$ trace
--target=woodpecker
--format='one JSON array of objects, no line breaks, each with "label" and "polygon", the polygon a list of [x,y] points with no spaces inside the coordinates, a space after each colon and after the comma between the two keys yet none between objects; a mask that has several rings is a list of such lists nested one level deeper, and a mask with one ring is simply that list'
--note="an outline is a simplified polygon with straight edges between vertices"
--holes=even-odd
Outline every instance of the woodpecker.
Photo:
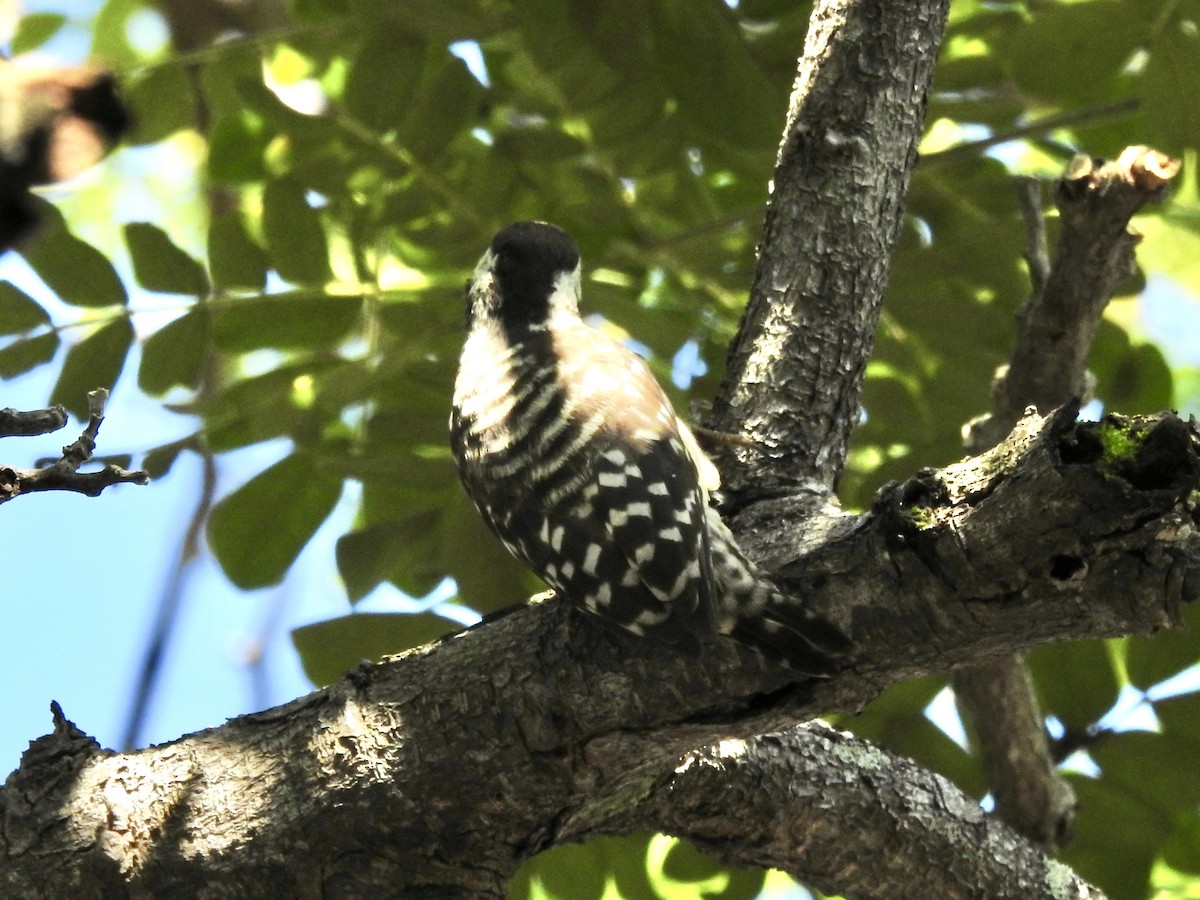
[{"label": "woodpecker", "polygon": [[477,266],[466,291],[466,337],[456,380],[450,424],[451,444],[461,480],[479,513],[509,551],[564,598],[625,629],[695,654],[714,634],[728,635],[806,676],[827,676],[838,670],[848,641],[840,631],[795,600],[784,596],[746,557],[708,498],[720,483],[715,470],[641,358],[580,319],[581,263],[575,241],[560,228],[543,222],[517,222],[498,231]]}]

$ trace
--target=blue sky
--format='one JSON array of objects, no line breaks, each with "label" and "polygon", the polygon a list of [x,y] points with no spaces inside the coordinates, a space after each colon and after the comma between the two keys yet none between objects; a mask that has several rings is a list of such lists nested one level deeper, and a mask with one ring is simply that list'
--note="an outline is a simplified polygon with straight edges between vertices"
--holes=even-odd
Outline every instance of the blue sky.
[{"label": "blue sky", "polygon": [[[0,693],[0,768],[13,769],[28,741],[49,730],[49,700],[58,700],[69,718],[108,747],[119,743],[135,677],[160,594],[172,568],[197,493],[200,469],[196,458],[184,457],[170,475],[146,487],[117,486],[96,499],[61,492],[21,497],[0,509],[0,536],[11,561],[0,605],[0,629],[7,689]],[[264,701],[269,705],[299,695],[309,688],[287,637],[289,627],[345,612],[345,598],[330,566],[333,534],[325,530],[298,561],[298,576],[282,587],[246,594],[233,590],[207,555],[196,563],[144,736],[155,743],[223,721]],[[100,453],[148,447],[147,425],[165,414],[135,389],[132,365],[115,389],[100,436]],[[11,438],[0,444],[0,459],[12,465],[31,465],[36,458],[53,455],[79,432],[74,421],[62,432],[37,438]],[[44,405],[56,373],[53,365],[4,386],[3,405],[28,408]],[[266,636],[266,692],[256,691],[254,675],[245,664],[247,652]],[[260,448],[222,465],[223,469],[251,473],[260,463],[246,456],[273,457],[279,450]],[[273,628],[267,628],[278,603],[285,605]]]},{"label": "blue sky", "polygon": [[[119,485],[96,499],[67,494],[28,495],[5,505],[0,516],[0,539],[13,561],[0,594],[0,665],[12,684],[0,696],[0,771],[14,769],[29,741],[50,730],[49,701],[58,700],[68,718],[109,748],[120,743],[144,649],[200,488],[200,461],[184,454],[168,476],[145,487]],[[351,525],[356,491],[351,485],[337,511],[308,545],[282,586],[249,593],[234,590],[207,554],[194,563],[142,739],[144,743],[163,742],[252,710],[284,702],[311,689],[289,639],[291,628],[346,613],[350,608],[334,565],[334,540]],[[120,220],[161,222],[180,205],[195,202],[195,180],[176,158],[168,166],[150,150],[125,149],[104,164],[121,169],[123,196],[117,213]],[[111,397],[97,453],[139,452],[190,433],[195,422],[168,412],[136,388],[137,347]],[[68,9],[78,18],[43,49],[60,63],[86,60],[90,35],[84,26],[100,2],[65,4],[45,0],[24,4],[27,12]],[[224,495],[289,451],[288,441],[278,441],[221,456],[219,494]],[[54,362],[1,386],[0,405],[27,409],[45,406],[62,362],[62,352]],[[11,438],[0,444],[0,463],[28,467],[75,438],[83,424],[72,421],[62,432],[35,438]],[[72,321],[78,314],[47,293],[17,254],[0,256],[0,279],[10,279],[47,306],[56,321]],[[179,300],[130,291],[139,339],[171,319]],[[384,586],[355,607],[364,612],[411,611],[426,606]],[[154,18],[141,18],[131,29],[133,41],[154,44],[164,37]],[[477,68],[482,65],[476,45],[464,44],[456,50]],[[168,200],[162,198],[164,172],[174,171],[184,180],[167,186]],[[189,246],[188,236],[174,234],[180,245]]]},{"label": "blue sky", "polygon": [[[28,741],[50,730],[49,701],[58,700],[68,717],[107,747],[119,744],[145,642],[194,504],[201,477],[197,459],[185,455],[167,477],[146,487],[119,486],[94,499],[59,492],[18,498],[0,510],[0,537],[11,561],[0,596],[0,643],[7,689],[0,693],[0,771],[14,769]],[[150,742],[168,740],[254,708],[287,700],[309,689],[286,633],[294,626],[346,612],[346,600],[329,562],[338,527],[325,527],[296,565],[295,576],[282,587],[246,594],[233,590],[207,555],[195,564],[143,737]],[[136,388],[136,351],[111,397],[97,452],[142,451],[191,430],[191,422],[165,412]],[[83,426],[73,420],[64,431],[36,438],[11,438],[0,444],[0,462],[21,467],[57,453]],[[1,407],[36,408],[46,404],[62,355],[55,362],[2,385]],[[253,448],[221,459],[222,491],[228,490],[286,451],[283,445]],[[45,295],[17,254],[0,257],[0,278],[8,278],[61,313],[72,315]],[[46,49],[57,61],[70,62],[86,58],[88,34],[81,28],[66,28]],[[26,3],[26,10],[69,8],[75,16],[100,4],[72,4]],[[120,217],[127,220],[155,217],[134,202]],[[265,650],[262,666],[251,668],[246,662],[260,642]],[[127,153],[120,164],[136,177],[137,155]],[[158,299],[136,296],[133,304],[154,307]],[[139,330],[151,316],[134,318]],[[154,30],[152,20],[138,26]]]}]

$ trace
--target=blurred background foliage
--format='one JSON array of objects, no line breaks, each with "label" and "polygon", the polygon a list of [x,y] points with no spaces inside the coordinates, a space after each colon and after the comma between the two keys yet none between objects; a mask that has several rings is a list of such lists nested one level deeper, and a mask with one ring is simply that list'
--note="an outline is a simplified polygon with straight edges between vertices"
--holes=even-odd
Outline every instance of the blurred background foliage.
[{"label": "blurred background foliage", "polygon": [[[445,439],[446,418],[462,330],[461,288],[494,230],[518,218],[550,219],[576,236],[586,261],[585,305],[596,321],[646,354],[682,409],[712,396],[749,285],[773,160],[810,6],[781,0],[651,0],[638,4],[560,0],[264,0],[108,0],[89,23],[93,57],[116,70],[138,121],[129,146],[76,192],[56,192],[40,237],[22,255],[62,304],[53,314],[13,283],[0,286],[0,377],[50,365],[60,373],[50,398],[78,414],[87,392],[136,365],[136,386],[189,424],[189,437],[132,452],[133,462],[164,478],[181,454],[212,455],[283,438],[291,452],[218,500],[207,522],[207,544],[234,585],[247,589],[277,583],[348,488],[357,491],[357,519],[337,543],[336,565],[351,605],[386,583],[415,598],[452,583],[455,603],[481,614],[522,601],[539,587],[488,535],[458,487]],[[1139,217],[1141,275],[1110,305],[1090,359],[1099,393],[1085,414],[1200,408],[1196,296],[1200,278],[1200,207],[1195,174],[1200,128],[1200,0],[954,0],[924,137],[842,496],[848,508],[864,508],[880,483],[962,456],[962,424],[988,407],[990,379],[1011,348],[1014,313],[1029,291],[1013,174],[1056,177],[1075,151],[1112,158],[1127,144],[1144,143],[1186,160],[1182,184],[1169,204]],[[1078,839],[1062,856],[1115,897],[1200,896],[1199,642],[1195,632],[1041,649],[1030,656],[1039,693],[1081,802]],[[680,842],[645,836],[556,849],[531,862],[513,886],[514,897],[703,897],[806,896],[778,873],[729,872]],[[983,780],[942,677],[898,685],[843,726],[924,763],[981,797]],[[412,615],[352,614],[296,630],[293,641],[314,684],[325,684],[359,660],[404,650],[460,626],[429,611]],[[76,15],[48,2],[19,20],[10,49],[35,53]],[[156,198],[154,222],[128,215],[139,197]]]}]

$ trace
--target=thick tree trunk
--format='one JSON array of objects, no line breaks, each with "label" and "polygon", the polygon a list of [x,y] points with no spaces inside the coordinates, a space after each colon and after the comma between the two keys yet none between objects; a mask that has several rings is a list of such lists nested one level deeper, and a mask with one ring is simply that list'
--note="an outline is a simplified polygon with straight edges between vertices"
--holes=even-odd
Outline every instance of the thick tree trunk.
[{"label": "thick tree trunk", "polygon": [[922,130],[926,98],[943,33],[948,1],[869,2],[826,2],[815,6],[777,159],[755,277],[741,329],[731,345],[725,375],[708,423],[713,430],[743,435],[753,443],[724,474],[726,494],[739,506],[754,499],[809,492],[824,500],[843,468],[850,431],[858,423],[862,376],[871,352],[892,252],[901,225],[906,192]]}]

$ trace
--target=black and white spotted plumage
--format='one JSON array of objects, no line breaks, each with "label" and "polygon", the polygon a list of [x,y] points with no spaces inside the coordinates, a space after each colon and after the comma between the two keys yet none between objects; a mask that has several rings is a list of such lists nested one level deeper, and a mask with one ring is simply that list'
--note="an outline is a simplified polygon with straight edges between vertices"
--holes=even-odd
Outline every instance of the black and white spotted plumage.
[{"label": "black and white spotted plumage", "polygon": [[509,550],[563,596],[627,630],[693,651],[715,632],[733,636],[806,674],[823,675],[835,670],[846,639],[837,630],[781,594],[743,554],[707,498],[717,475],[641,358],[579,319],[580,260],[573,240],[562,230],[545,223],[519,222],[497,233],[476,269],[467,294],[468,333],[457,376],[451,420],[451,441],[462,481],[480,514]]}]

